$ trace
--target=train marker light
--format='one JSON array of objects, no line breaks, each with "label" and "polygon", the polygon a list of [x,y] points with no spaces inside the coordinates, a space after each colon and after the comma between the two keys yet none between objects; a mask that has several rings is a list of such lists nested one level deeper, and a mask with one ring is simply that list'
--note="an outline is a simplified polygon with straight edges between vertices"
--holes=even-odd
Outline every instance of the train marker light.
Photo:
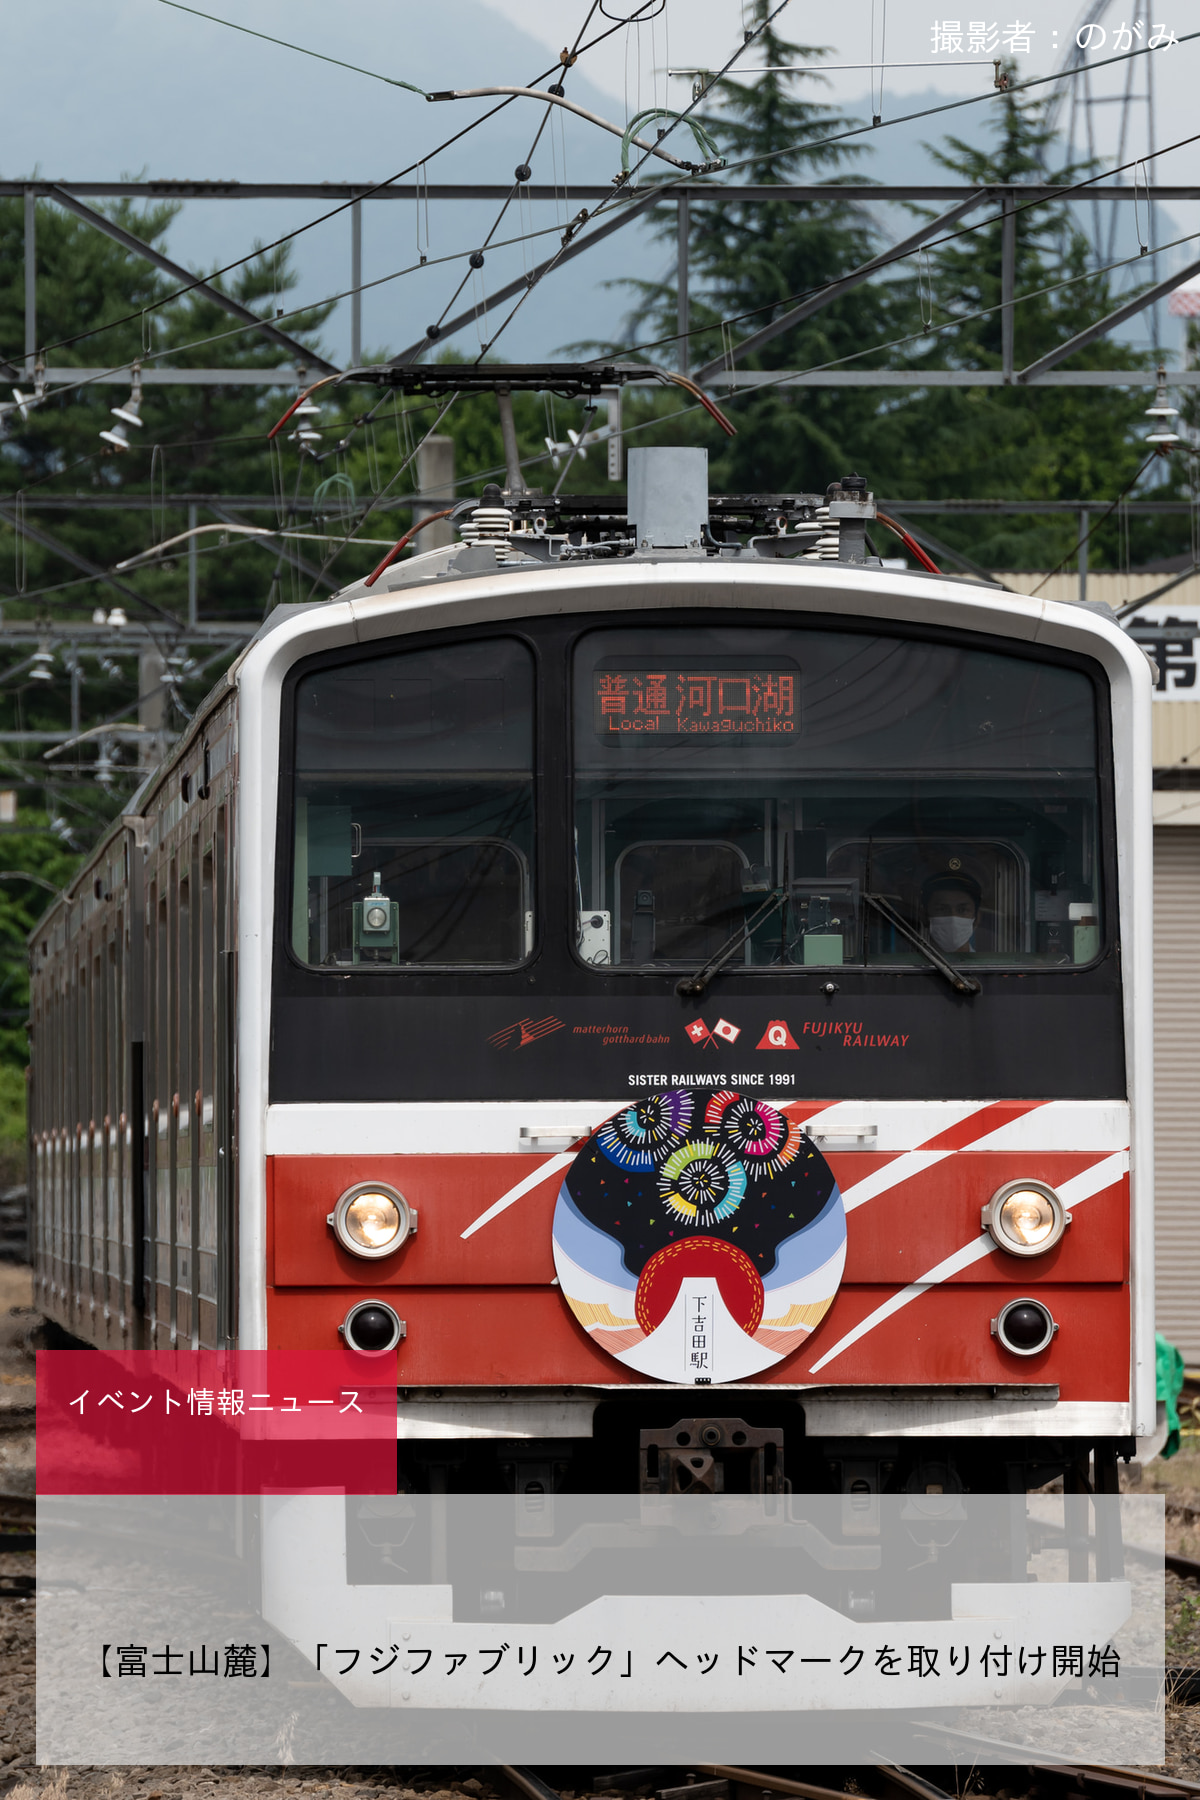
[{"label": "train marker light", "polygon": [[353,915],[354,962],[359,962],[363,951],[397,952],[399,940],[399,908],[395,902],[382,893],[380,872],[374,872],[372,891],[363,900],[354,902]]},{"label": "train marker light", "polygon": [[999,1249],[1016,1256],[1037,1256],[1049,1251],[1061,1240],[1072,1217],[1053,1188],[1039,1181],[1023,1180],[1006,1183],[981,1210],[982,1228],[991,1235]]},{"label": "train marker light", "polygon": [[1005,1349],[1014,1354],[1024,1356],[1036,1355],[1048,1347],[1060,1328],[1042,1301],[1027,1296],[1008,1302],[990,1325],[991,1333]]},{"label": "train marker light", "polygon": [[406,1324],[386,1302],[372,1299],[361,1301],[352,1306],[337,1329],[349,1347],[361,1354],[381,1356],[395,1349],[407,1334]]},{"label": "train marker light", "polygon": [[344,1248],[358,1258],[376,1259],[393,1254],[417,1229],[417,1213],[397,1191],[382,1183],[358,1183],[342,1195],[333,1211],[327,1215],[327,1222]]}]

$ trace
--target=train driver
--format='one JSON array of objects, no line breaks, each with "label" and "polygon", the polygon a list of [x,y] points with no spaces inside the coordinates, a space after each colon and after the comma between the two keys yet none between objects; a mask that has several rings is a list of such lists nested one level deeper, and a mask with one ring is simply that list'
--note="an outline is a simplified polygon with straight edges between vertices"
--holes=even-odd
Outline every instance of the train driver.
[{"label": "train driver", "polygon": [[921,896],[922,923],[933,944],[945,954],[970,954],[974,948],[973,939],[979,919],[983,891],[971,875],[959,871],[929,877],[922,885]]}]

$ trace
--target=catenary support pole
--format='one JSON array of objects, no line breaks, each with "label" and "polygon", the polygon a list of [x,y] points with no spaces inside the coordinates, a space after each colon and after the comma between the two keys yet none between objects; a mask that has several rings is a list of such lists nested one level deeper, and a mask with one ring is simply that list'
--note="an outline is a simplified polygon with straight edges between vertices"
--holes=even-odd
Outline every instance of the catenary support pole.
[{"label": "catenary support pole", "polygon": [[1089,510],[1085,507],[1080,509],[1079,518],[1078,568],[1079,582],[1079,590],[1078,598],[1081,604],[1087,600],[1087,584],[1089,557],[1088,533],[1089,529]]},{"label": "catenary support pole", "polygon": [[[188,625],[196,625],[198,619],[199,539],[194,536],[189,539],[188,546],[187,617]],[[188,505],[188,530],[194,532],[199,522],[199,508],[195,502]]]},{"label": "catenary support pole", "polygon": [[496,396],[500,422],[502,443],[506,469],[506,486],[510,493],[524,493],[528,489],[522,473],[515,424],[511,390],[497,389]]},{"label": "catenary support pole", "polygon": [[1003,197],[1002,239],[1001,243],[1002,367],[1005,383],[1011,383],[1014,375],[1015,277],[1016,247],[1016,217],[1013,194],[1009,191]]},{"label": "catenary support pole", "polygon": [[[1145,61],[1148,154],[1150,167],[1154,167],[1157,151],[1155,125],[1155,93],[1154,56],[1148,56]],[[1160,263],[1157,249],[1156,210],[1154,201],[1150,194],[1145,164],[1140,171],[1135,171],[1135,177],[1140,174],[1147,179],[1146,196],[1148,219],[1148,239],[1151,249],[1150,262],[1152,279],[1157,285],[1160,275]],[[1152,340],[1157,350],[1162,346],[1163,336],[1160,304],[1156,302],[1151,310],[1151,324]]]},{"label": "catenary support pole", "polygon": [[679,368],[683,374],[689,373],[689,237],[690,233],[689,200],[687,193],[681,193],[677,200],[677,320]]},{"label": "catenary support pole", "polygon": [[25,372],[30,376],[34,374],[37,346],[36,305],[36,192],[31,188],[26,188],[24,196],[24,328]]},{"label": "catenary support pole", "polygon": [[[434,511],[439,511],[455,501],[455,441],[450,435],[434,434],[425,438],[418,451],[417,460],[418,491],[422,499],[413,506],[414,523]],[[441,520],[426,527],[417,543],[420,551],[447,547],[455,541],[454,526],[447,520]]]},{"label": "catenary support pole", "polygon": [[356,199],[351,208],[351,332],[350,363],[353,368],[361,365],[362,355],[362,202]]},{"label": "catenary support pole", "polygon": [[154,645],[146,644],[140,650],[138,663],[139,681],[138,722],[143,731],[139,741],[139,765],[143,770],[153,768],[161,759],[165,744],[164,734],[166,720],[164,679],[166,672],[166,662],[160,650]]},{"label": "catenary support pole", "polygon": [[622,391],[619,386],[601,391],[607,406],[607,422],[609,430],[607,462],[607,472],[609,481],[619,481],[623,478],[624,470],[622,428]]}]

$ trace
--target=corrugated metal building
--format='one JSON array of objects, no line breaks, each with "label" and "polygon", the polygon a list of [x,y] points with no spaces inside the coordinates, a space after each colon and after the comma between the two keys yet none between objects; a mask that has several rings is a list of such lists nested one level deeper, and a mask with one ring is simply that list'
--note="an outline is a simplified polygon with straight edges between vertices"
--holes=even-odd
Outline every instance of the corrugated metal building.
[{"label": "corrugated metal building", "polygon": [[[1160,684],[1154,709],[1155,935],[1155,1103],[1158,1329],[1182,1350],[1189,1366],[1200,1366],[1200,679],[1196,655],[1200,647],[1200,577],[1192,576],[1140,613],[1138,633],[1160,665]],[[1117,607],[1161,589],[1169,574],[1092,574],[1087,577],[1087,598]],[[1039,590],[1049,599],[1079,599],[1078,575],[1052,576]],[[1036,574],[1004,575],[1000,579],[1020,591],[1032,592],[1043,579]]]}]

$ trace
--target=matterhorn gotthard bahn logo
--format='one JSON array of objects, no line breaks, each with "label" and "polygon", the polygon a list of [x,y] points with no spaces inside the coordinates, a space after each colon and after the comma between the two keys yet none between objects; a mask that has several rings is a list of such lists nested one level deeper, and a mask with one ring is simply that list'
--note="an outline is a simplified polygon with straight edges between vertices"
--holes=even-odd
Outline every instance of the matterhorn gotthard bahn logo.
[{"label": "matterhorn gotthard bahn logo", "polygon": [[793,1352],[818,1325],[837,1291],[845,1261],[846,1227],[841,1195],[829,1166],[797,1124],[763,1101],[734,1092],[679,1088],[646,1096],[611,1117],[589,1138],[570,1167],[559,1194],[554,1219],[554,1256],[560,1288],[580,1325],[614,1358],[642,1374],[673,1383],[737,1381],[764,1370]]}]

